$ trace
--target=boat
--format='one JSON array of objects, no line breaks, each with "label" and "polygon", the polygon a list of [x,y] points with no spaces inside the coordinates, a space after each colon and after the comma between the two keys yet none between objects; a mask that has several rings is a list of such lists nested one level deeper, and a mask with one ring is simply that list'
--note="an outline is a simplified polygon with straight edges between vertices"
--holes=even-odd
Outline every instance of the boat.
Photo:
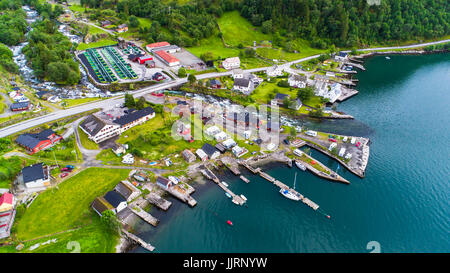
[{"label": "boat", "polygon": [[242,175],[241,174],[240,179],[247,183],[251,182],[248,180],[250,179],[248,179]]},{"label": "boat", "polygon": [[227,220],[227,224],[231,226],[233,226],[233,223],[229,220]]},{"label": "boat", "polygon": [[292,167],[293,166],[292,161],[293,160],[288,160],[287,163],[289,167]]},{"label": "boat", "polygon": [[242,194],[239,196],[245,201],[247,201],[247,198]]},{"label": "boat", "polygon": [[225,194],[228,198],[232,198],[232,197],[227,191]]},{"label": "boat", "polygon": [[237,205],[240,205],[239,202],[238,202],[234,199],[232,199],[232,202]]},{"label": "boat", "polygon": [[296,166],[303,171],[306,171],[306,166],[298,161],[295,161]]},{"label": "boat", "polygon": [[384,57],[388,60],[390,60],[390,57],[388,56]]},{"label": "boat", "polygon": [[227,182],[222,181],[221,183],[226,187],[230,186],[226,183]]},{"label": "boat", "polygon": [[297,201],[301,200],[299,199],[301,198],[290,191],[285,189],[280,189],[280,193],[285,197],[292,200]]}]

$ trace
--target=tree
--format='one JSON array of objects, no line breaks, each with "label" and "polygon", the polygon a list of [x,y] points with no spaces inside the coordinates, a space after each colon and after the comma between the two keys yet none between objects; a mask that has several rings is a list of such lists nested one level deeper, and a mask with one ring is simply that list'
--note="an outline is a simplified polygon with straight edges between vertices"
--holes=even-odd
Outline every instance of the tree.
[{"label": "tree", "polygon": [[120,223],[117,218],[116,214],[110,210],[107,210],[103,212],[101,218],[101,222],[105,224],[107,228],[114,232],[118,232],[120,227]]},{"label": "tree", "polygon": [[132,108],[136,107],[136,103],[134,98],[132,94],[126,93],[125,96],[125,101],[124,106],[128,108]]},{"label": "tree", "polygon": [[189,74],[188,79],[189,83],[192,84],[196,82],[196,78],[195,75],[191,74]]},{"label": "tree", "polygon": [[181,67],[178,71],[178,77],[182,78],[186,77],[187,73],[186,75],[186,71],[184,67]]},{"label": "tree", "polygon": [[278,82],[277,85],[277,86],[282,87],[286,87],[286,88],[290,86],[287,80],[282,80]]},{"label": "tree", "polygon": [[142,95],[137,102],[136,105],[136,109],[140,110],[141,109],[145,108],[146,102],[145,98]]},{"label": "tree", "polygon": [[136,16],[132,15],[129,18],[129,23],[130,27],[136,28],[139,27],[140,23],[140,22]]},{"label": "tree", "polygon": [[297,93],[297,96],[302,102],[305,101],[309,100],[314,94],[314,91],[312,87],[307,87],[303,88],[300,88]]},{"label": "tree", "polygon": [[268,33],[272,32],[273,25],[272,24],[272,20],[267,20],[262,23],[262,29],[261,29],[264,34],[268,34]]}]

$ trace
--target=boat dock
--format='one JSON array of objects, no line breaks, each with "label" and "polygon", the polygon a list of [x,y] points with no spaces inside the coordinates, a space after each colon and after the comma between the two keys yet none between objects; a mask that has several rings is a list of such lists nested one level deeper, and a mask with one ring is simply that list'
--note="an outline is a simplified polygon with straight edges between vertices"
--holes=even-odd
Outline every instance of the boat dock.
[{"label": "boat dock", "polygon": [[151,204],[155,205],[159,208],[166,211],[167,210],[168,210],[172,203],[163,198],[158,195],[154,193],[151,193],[146,196],[145,195],[145,199],[151,203]]},{"label": "boat dock", "polygon": [[172,195],[173,196],[186,203],[190,206],[193,207],[197,204],[196,200],[189,195],[186,191],[187,190],[182,189],[177,185],[175,185],[175,186],[167,188],[165,188],[159,187],[161,188]]},{"label": "boat dock", "polygon": [[145,211],[141,208],[137,206],[133,206],[131,209],[132,212],[148,223],[156,227],[159,221],[159,220],[151,215],[151,214]]},{"label": "boat dock", "polygon": [[314,210],[317,210],[319,207],[319,205],[315,203],[298,192],[296,190],[292,189],[282,182],[278,180],[277,180],[266,173],[265,173],[261,171],[259,172],[260,176],[282,189],[288,190],[298,196],[302,202],[310,207]]},{"label": "boat dock", "polygon": [[251,181],[244,176],[242,174],[240,177],[241,181],[242,179],[245,183],[249,183]]},{"label": "boat dock", "polygon": [[204,176],[210,180],[214,181],[215,183],[227,193],[231,195],[233,203],[237,204],[238,205],[242,205],[246,202],[241,196],[237,195],[234,193],[227,187],[222,183],[220,181],[214,173],[206,167],[205,168],[204,170],[201,170],[201,172]]},{"label": "boat dock", "polygon": [[341,102],[346,100],[351,97],[358,94],[360,92],[354,89],[346,88],[341,88],[342,92],[340,96],[337,99],[337,101]]},{"label": "boat dock", "polygon": [[122,232],[130,239],[136,242],[142,246],[144,248],[152,252],[153,250],[154,252],[155,247],[151,245],[152,244],[146,242],[137,236],[123,229]]},{"label": "boat dock", "polygon": [[244,161],[239,161],[240,164],[245,167],[251,172],[254,174],[256,174],[260,172],[261,170],[260,168],[256,168],[256,169],[251,166]]},{"label": "boat dock", "polygon": [[[226,158],[222,158],[221,161],[233,174],[237,176],[241,174],[235,161],[227,157]],[[234,161],[234,165],[233,163]]]},{"label": "boat dock", "polygon": [[351,65],[360,69],[364,71],[365,71],[365,69],[363,65],[357,63],[351,62],[346,62],[346,65]]}]

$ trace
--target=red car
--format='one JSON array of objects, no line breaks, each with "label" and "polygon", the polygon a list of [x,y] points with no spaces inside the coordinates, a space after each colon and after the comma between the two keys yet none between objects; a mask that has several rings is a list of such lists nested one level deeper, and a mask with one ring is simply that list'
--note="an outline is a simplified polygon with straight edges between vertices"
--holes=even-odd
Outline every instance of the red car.
[{"label": "red car", "polygon": [[359,143],[358,141],[355,146],[358,147],[361,145],[360,141]]},{"label": "red car", "polygon": [[67,175],[68,177],[68,173],[63,173],[59,176],[62,178],[66,177]]},{"label": "red car", "polygon": [[337,142],[336,139],[330,138],[329,137],[329,141],[333,142]]},{"label": "red car", "polygon": [[69,171],[70,169],[66,167],[62,168],[61,167],[61,172]]}]

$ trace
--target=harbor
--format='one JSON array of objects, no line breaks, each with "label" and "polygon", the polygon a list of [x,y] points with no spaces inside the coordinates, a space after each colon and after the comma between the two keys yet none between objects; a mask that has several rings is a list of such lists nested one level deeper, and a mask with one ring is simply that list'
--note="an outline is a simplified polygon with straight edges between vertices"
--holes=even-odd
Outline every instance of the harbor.
[{"label": "harbor", "polygon": [[145,211],[141,208],[137,206],[132,206],[130,210],[132,212],[146,222],[156,227],[159,221],[159,220],[151,215],[151,214]]},{"label": "harbor", "polygon": [[246,202],[243,197],[236,194],[232,191],[222,182],[219,179],[212,171],[205,166],[201,171],[202,174],[208,179],[212,181],[217,184],[220,188],[224,190],[226,194],[229,194],[227,196],[231,198],[233,203],[241,206],[245,204]]},{"label": "harbor", "polygon": [[172,204],[173,203],[169,201],[152,192],[151,193],[145,196],[145,199],[152,204],[165,211],[167,211]]}]

